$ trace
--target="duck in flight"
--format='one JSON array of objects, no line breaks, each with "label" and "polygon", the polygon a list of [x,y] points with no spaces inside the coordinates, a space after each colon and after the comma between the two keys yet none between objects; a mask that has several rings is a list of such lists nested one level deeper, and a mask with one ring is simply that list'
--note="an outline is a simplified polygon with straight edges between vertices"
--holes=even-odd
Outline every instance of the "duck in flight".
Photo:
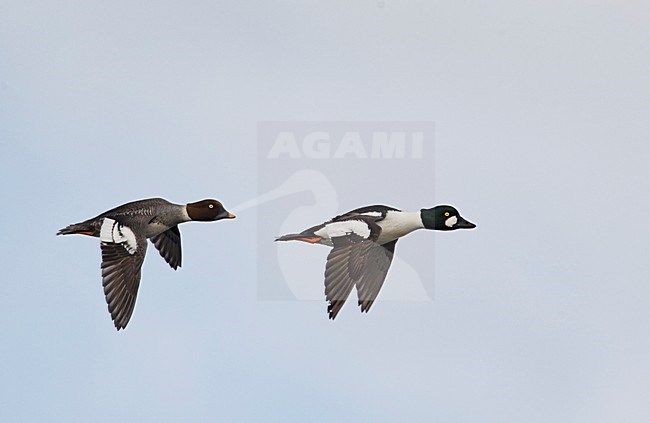
[{"label": "duck in flight", "polygon": [[394,253],[398,239],[418,229],[445,231],[476,228],[476,225],[464,219],[453,206],[441,205],[418,212],[407,212],[383,205],[376,205],[357,209],[333,218],[329,221],[305,230],[300,233],[281,236],[275,241],[300,241],[333,247],[327,258],[325,273],[325,293],[328,304],[329,319],[335,319],[354,287],[356,287],[358,302],[362,312],[368,312],[375,300],[386,278]]},{"label": "duck in flight", "polygon": [[160,198],[153,198],[128,203],[112,209],[84,222],[72,224],[58,231],[57,235],[80,234],[99,237],[102,256],[102,282],[109,312],[117,330],[124,329],[132,316],[141,277],[141,270],[147,247],[147,239],[150,239],[164,260],[175,270],[181,266],[181,240],[178,224],[190,221],[211,221],[236,218],[224,208],[218,200],[209,199],[183,205],[174,204]]}]

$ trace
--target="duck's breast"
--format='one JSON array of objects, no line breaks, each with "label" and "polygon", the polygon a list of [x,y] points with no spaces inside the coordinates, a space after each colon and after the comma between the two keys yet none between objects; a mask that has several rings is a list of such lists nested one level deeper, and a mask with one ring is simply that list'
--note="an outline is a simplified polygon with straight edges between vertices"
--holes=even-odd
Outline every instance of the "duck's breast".
[{"label": "duck's breast", "polygon": [[410,212],[388,211],[385,218],[377,223],[382,229],[382,231],[377,242],[382,245],[402,237],[416,230],[424,227],[422,223],[420,213],[418,212]]}]

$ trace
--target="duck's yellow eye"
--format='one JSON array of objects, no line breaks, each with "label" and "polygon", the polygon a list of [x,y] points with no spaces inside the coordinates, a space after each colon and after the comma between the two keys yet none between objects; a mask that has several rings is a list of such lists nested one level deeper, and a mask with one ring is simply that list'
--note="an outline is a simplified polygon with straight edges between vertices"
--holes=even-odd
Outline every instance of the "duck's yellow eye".
[{"label": "duck's yellow eye", "polygon": [[209,206],[208,207],[212,209],[213,207],[214,209],[214,205],[213,204],[209,204]]},{"label": "duck's yellow eye", "polygon": [[449,212],[445,212],[444,214],[447,218],[448,216],[449,218],[450,214]]}]

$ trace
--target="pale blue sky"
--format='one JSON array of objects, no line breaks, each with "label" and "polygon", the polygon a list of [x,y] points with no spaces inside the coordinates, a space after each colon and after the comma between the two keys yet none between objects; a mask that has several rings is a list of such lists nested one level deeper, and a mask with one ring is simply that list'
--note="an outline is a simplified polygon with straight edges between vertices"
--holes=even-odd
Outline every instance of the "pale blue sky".
[{"label": "pale blue sky", "polygon": [[[4,1],[0,1],[0,190],[3,202],[2,283],[0,287],[0,420],[4,422],[231,421],[645,422],[650,412],[650,246],[650,169],[650,52],[647,2],[396,1],[262,2]],[[343,210],[378,201],[413,210],[439,203],[454,203],[478,229],[446,234],[416,233],[401,241],[397,253],[435,277],[433,301],[384,301],[363,316],[351,301],[333,323],[326,318],[324,301],[267,301],[258,297],[258,252],[277,247],[257,228],[264,220],[253,207],[240,211],[237,221],[183,225],[184,267],[175,273],[150,249],[133,320],[125,332],[115,333],[102,296],[97,239],[54,236],[58,229],[130,200],[160,196],[179,203],[217,196],[230,209],[257,197],[257,126],[260,121],[422,121],[435,123],[435,163],[431,163],[431,180],[422,185],[421,173],[395,172],[404,189],[388,191],[378,183],[392,169],[381,166],[374,174],[356,175],[357,202],[340,206]],[[291,245],[300,264],[303,257],[326,259],[325,248]],[[305,284],[322,285],[323,267],[301,265]],[[314,224],[331,216],[314,215]]]}]

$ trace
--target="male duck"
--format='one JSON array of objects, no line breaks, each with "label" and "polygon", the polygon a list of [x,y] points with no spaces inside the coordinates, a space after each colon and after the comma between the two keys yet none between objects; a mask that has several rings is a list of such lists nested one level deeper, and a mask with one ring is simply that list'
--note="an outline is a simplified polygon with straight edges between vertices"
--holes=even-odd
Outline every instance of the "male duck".
[{"label": "male duck", "polygon": [[235,216],[224,209],[223,205],[217,200],[208,199],[184,205],[174,204],[160,198],[153,198],[128,203],[112,209],[84,222],[70,225],[60,230],[56,235],[82,234],[100,238],[102,255],[102,280],[105,296],[112,319],[117,330],[124,329],[128,323],[133,312],[141,277],[141,270],[147,247],[146,239],[150,239],[165,261],[175,270],[181,266],[181,242],[178,224],[190,221],[212,221],[235,218]]},{"label": "male duck", "polygon": [[357,209],[336,217],[329,221],[310,228],[298,234],[290,234],[277,238],[276,241],[301,241],[313,244],[321,244],[333,247],[327,258],[325,274],[325,290],[330,320],[335,318],[355,285],[362,312],[368,312],[382,287],[392,261],[397,240],[415,230],[422,229],[445,231],[476,228],[476,225],[464,219],[453,206],[441,205],[418,212],[407,212],[383,205],[376,205]]}]

